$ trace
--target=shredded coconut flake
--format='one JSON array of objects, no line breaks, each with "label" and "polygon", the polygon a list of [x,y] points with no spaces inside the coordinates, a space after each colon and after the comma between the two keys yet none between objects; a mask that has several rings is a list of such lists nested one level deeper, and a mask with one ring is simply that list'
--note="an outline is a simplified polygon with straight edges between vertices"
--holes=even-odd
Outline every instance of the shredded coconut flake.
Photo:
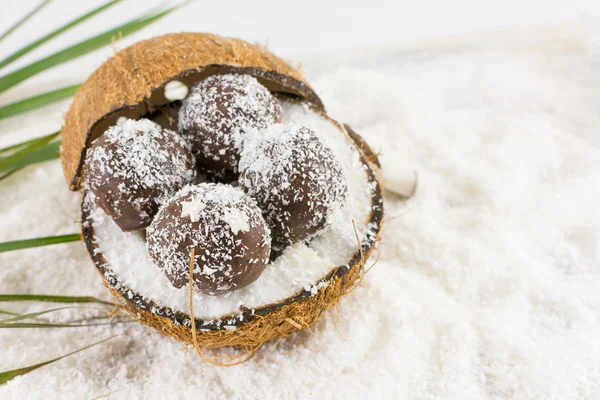
[{"label": "shredded coconut flake", "polygon": [[181,203],[182,209],[181,213],[181,217],[188,217],[192,222],[196,222],[199,220],[201,212],[206,208],[206,204],[203,200],[198,198],[194,198],[193,200]]},{"label": "shredded coconut flake", "polygon": [[247,214],[236,209],[231,209],[222,215],[221,219],[227,223],[230,227],[233,233],[236,234],[240,231],[248,231],[250,228],[250,226]]}]

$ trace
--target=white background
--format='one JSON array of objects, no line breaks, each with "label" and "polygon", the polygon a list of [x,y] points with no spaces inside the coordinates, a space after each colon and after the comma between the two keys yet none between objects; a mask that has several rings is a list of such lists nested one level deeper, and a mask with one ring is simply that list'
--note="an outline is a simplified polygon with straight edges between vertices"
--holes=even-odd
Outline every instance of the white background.
[{"label": "white background", "polygon": [[[600,15],[600,0],[504,0],[500,1],[460,0],[423,0],[417,1],[395,0],[304,0],[300,1],[268,0],[238,1],[197,0],[154,24],[114,45],[41,74],[0,96],[0,104],[40,91],[40,86],[49,89],[79,82],[111,55],[115,50],[135,41],[162,33],[184,31],[206,31],[230,36],[234,36],[268,45],[273,52],[282,56],[377,44],[402,42],[509,26],[544,24],[576,20]],[[6,72],[113,27],[147,11],[162,2],[155,0],[125,0],[40,48],[2,71]],[[39,13],[0,44],[0,55],[6,55],[35,39],[106,1],[54,0]],[[42,0],[0,0],[0,31],[4,30]]]},{"label": "white background", "polygon": [[[304,0],[300,1],[268,0],[236,1],[197,0],[147,30],[160,32],[175,31],[208,31],[265,43],[276,53],[288,54],[419,39],[506,26],[540,24],[568,21],[587,16],[600,16],[600,0],[413,0]],[[105,1],[53,0],[42,12],[12,36],[9,44],[1,43],[0,53],[52,29]],[[99,18],[85,24],[79,35],[67,34],[72,41],[113,26],[161,2],[153,0],[127,0],[113,7]],[[3,30],[42,0],[0,0],[0,26]]]},{"label": "white background", "polygon": [[[416,1],[396,0],[304,0],[300,1],[268,0],[238,1],[197,0],[161,24],[173,31],[183,30],[208,31],[268,43],[275,52],[295,53],[371,44],[404,41],[490,28],[516,25],[550,23],[571,20],[587,15],[600,16],[600,1],[596,0],[422,0]],[[35,37],[68,20],[84,11],[95,7],[105,1],[53,0],[42,13],[11,38],[17,42],[26,37]],[[106,28],[119,21],[143,11],[160,2],[144,0],[127,0],[110,10],[111,18],[104,19]],[[1,0],[0,27],[6,27],[42,0]],[[87,25],[98,29],[104,28],[92,22]]]}]

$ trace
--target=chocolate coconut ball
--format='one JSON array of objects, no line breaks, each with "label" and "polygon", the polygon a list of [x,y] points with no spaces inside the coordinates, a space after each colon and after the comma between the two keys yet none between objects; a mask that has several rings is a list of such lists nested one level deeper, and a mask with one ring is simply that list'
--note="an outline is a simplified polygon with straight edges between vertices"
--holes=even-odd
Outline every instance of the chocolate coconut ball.
[{"label": "chocolate coconut ball", "polygon": [[342,206],[345,200],[347,189],[347,181],[341,165],[329,148],[323,144],[313,131],[300,125],[288,125],[276,124],[262,131],[244,141],[239,167],[240,171],[239,185],[248,194],[255,199],[262,210],[266,221],[271,230],[273,249],[278,251],[295,242],[308,239],[317,234],[329,224],[333,211]]},{"label": "chocolate coconut ball", "polygon": [[281,107],[278,100],[252,76],[246,75],[227,74],[210,76],[192,87],[179,112],[178,131],[192,146],[192,151],[196,157],[198,169],[210,179],[223,182],[229,182],[237,178],[237,166],[239,159],[239,144],[241,139],[255,128],[265,128],[281,120]]},{"label": "chocolate coconut ball", "polygon": [[175,288],[179,288],[189,283],[189,266],[192,248],[195,249],[193,282],[196,290],[211,295],[221,294],[243,288],[257,279],[263,271],[269,261],[270,251],[270,233],[261,213],[254,200],[244,194],[242,190],[229,185],[210,183],[205,183],[195,186],[187,186],[177,193],[162,207],[147,230],[147,247],[150,255],[155,263],[166,275]]},{"label": "chocolate coconut ball", "polygon": [[111,127],[99,138],[93,142],[87,153],[85,172],[85,185],[96,197],[97,204],[110,216],[123,231],[131,231],[144,228],[149,225],[153,217],[157,212],[160,204],[176,191],[188,183],[194,181],[196,174],[193,155],[186,141],[173,131],[167,130],[146,119],[129,120]]}]

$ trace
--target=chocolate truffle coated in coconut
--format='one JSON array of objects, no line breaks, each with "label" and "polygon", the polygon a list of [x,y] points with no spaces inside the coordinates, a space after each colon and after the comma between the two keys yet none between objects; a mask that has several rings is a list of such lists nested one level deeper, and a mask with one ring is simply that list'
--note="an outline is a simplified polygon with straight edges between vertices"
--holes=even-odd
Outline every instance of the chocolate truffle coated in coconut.
[{"label": "chocolate truffle coated in coconut", "polygon": [[174,286],[179,288],[189,283],[189,266],[192,248],[195,252],[193,281],[195,289],[201,292],[212,295],[220,294],[243,288],[257,279],[263,271],[269,261],[270,251],[270,232],[256,203],[240,189],[228,185],[211,183],[204,183],[196,186],[187,186],[172,197],[160,210],[152,223],[147,230],[147,246],[150,256],[156,265],[163,271]]},{"label": "chocolate truffle coated in coconut", "polygon": [[239,166],[240,170],[239,184],[242,189],[257,201],[271,230],[273,249],[278,251],[293,243],[307,239],[317,234],[329,224],[332,213],[344,203],[347,190],[347,181],[341,165],[330,149],[323,144],[313,131],[300,125],[288,125],[276,124],[247,138],[244,142]]},{"label": "chocolate truffle coated in coconut", "polygon": [[281,120],[281,107],[277,99],[251,75],[226,74],[210,76],[192,87],[179,112],[178,131],[192,146],[199,170],[213,180],[228,182],[236,179],[240,140],[252,130],[265,128]]},{"label": "chocolate truffle coated in coconut", "polygon": [[85,168],[85,185],[95,196],[100,207],[110,216],[123,231],[131,231],[144,228],[149,225],[153,217],[157,212],[160,204],[182,187],[195,179],[196,173],[193,156],[187,142],[174,132],[163,128],[147,119],[126,120],[122,123],[111,127],[99,138],[93,142],[87,152]]}]

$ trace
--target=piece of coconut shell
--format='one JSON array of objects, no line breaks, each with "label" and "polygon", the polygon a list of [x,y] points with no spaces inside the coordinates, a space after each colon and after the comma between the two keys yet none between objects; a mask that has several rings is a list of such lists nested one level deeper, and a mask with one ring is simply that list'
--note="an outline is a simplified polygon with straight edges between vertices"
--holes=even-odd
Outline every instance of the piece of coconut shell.
[{"label": "piece of coconut shell", "polygon": [[[314,324],[324,311],[355,286],[364,271],[364,266],[377,241],[383,218],[382,194],[373,169],[378,165],[377,156],[359,135],[327,117],[322,102],[297,71],[262,47],[234,39],[209,34],[183,33],[167,35],[137,43],[119,52],[93,73],[77,92],[70,110],[66,116],[63,131],[63,149],[61,155],[65,176],[71,189],[76,190],[80,188],[81,173],[85,152],[89,144],[120,117],[136,118],[153,112],[167,102],[162,89],[167,82],[177,79],[189,86],[211,74],[236,72],[253,75],[275,93],[304,103],[330,120],[359,151],[372,188],[371,211],[368,223],[369,233],[346,265],[337,267],[318,281],[316,293],[303,290],[284,300],[254,309],[241,309],[239,313],[211,321],[194,319],[197,330],[197,342],[202,347],[241,346],[251,352],[270,339],[286,337],[295,331],[307,328]],[[137,320],[158,330],[162,333],[188,343],[193,343],[190,315],[156,303],[122,284],[110,268],[110,263],[98,249],[90,213],[93,205],[86,201],[86,193],[82,205],[82,235],[89,254],[111,293],[120,305]]]}]

